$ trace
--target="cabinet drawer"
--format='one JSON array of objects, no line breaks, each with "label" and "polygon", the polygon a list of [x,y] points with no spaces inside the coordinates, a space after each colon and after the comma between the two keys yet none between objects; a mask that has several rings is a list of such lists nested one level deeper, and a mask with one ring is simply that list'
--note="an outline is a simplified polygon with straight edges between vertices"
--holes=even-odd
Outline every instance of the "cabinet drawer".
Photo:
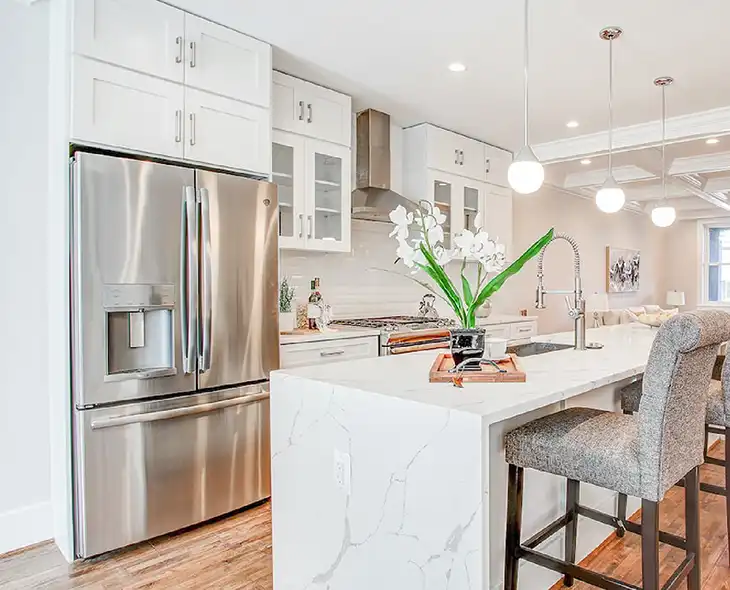
[{"label": "cabinet drawer", "polygon": [[510,326],[507,324],[503,325],[485,325],[485,338],[501,338],[510,339],[511,335]]},{"label": "cabinet drawer", "polygon": [[529,338],[533,336],[537,335],[537,323],[533,321],[528,322],[524,322],[516,323],[511,325],[511,339],[513,340]]},{"label": "cabinet drawer", "polygon": [[291,368],[304,366],[324,364],[346,360],[352,360],[375,357],[379,356],[379,340],[377,336],[355,338],[298,344],[286,344],[281,346],[281,368]]}]

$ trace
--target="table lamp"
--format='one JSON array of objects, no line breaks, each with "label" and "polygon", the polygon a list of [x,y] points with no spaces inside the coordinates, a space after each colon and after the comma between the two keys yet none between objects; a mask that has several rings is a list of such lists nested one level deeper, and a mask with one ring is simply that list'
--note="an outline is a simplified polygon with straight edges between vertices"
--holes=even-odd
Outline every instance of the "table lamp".
[{"label": "table lamp", "polygon": [[675,307],[685,306],[685,294],[686,293],[674,290],[672,291],[668,291],[666,301],[667,305]]},{"label": "table lamp", "polygon": [[587,298],[586,305],[587,309],[592,312],[594,323],[593,327],[596,328],[601,326],[599,312],[606,311],[609,309],[608,293],[601,293],[595,292]]}]

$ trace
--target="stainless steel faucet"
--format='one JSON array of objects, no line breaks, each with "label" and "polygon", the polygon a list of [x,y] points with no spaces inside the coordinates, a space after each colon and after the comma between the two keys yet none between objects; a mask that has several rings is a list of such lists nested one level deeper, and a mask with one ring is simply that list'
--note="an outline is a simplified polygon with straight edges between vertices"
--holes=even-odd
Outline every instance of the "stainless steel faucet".
[{"label": "stainless steel faucet", "polygon": [[[566,295],[565,299],[567,304],[569,317],[574,318],[575,325],[574,332],[575,336],[574,340],[575,350],[586,350],[586,334],[585,301],[582,295],[582,287],[580,269],[580,256],[577,243],[573,238],[564,234],[555,234],[552,239],[542,250],[539,255],[537,273],[538,283],[536,297],[536,309],[545,309],[544,294],[559,294]],[[558,239],[566,240],[572,247],[574,252],[574,290],[546,290],[543,285],[543,262],[545,252],[548,246]],[[572,304],[570,295],[574,295]]]}]

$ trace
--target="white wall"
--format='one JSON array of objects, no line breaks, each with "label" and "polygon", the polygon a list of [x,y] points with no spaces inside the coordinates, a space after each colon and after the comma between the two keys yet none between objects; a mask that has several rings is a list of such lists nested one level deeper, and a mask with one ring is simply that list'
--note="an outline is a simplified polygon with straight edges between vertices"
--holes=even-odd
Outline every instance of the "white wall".
[{"label": "white wall", "polygon": [[48,3],[41,2],[28,6],[14,0],[0,0],[0,70],[4,74],[0,96],[0,160],[3,164],[2,191],[3,212],[0,216],[0,242],[2,287],[0,291],[1,328],[0,356],[3,360],[3,382],[0,388],[0,526],[0,553],[52,537],[52,518],[50,498],[48,362],[47,343],[47,247],[46,234],[48,109]]}]

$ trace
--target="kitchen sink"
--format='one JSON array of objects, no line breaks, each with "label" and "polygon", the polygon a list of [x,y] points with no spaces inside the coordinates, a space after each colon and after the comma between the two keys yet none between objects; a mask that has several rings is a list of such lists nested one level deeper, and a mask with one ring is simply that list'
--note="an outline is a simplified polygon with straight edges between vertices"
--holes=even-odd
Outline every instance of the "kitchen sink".
[{"label": "kitchen sink", "polygon": [[575,348],[573,345],[547,342],[534,342],[530,343],[507,347],[507,353],[512,353],[519,357],[524,357],[537,355],[562,350]]}]

